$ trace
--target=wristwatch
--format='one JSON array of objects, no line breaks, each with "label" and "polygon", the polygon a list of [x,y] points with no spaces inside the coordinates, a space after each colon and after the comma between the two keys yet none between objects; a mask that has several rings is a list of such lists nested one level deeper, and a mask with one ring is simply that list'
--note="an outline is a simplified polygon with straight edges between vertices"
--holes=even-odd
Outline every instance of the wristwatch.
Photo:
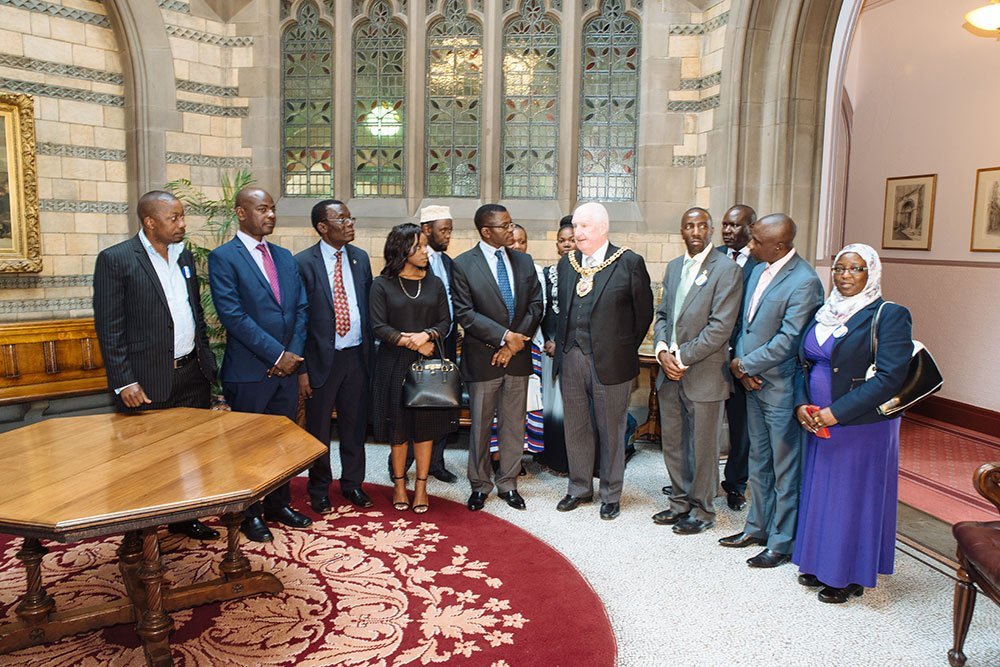
[{"label": "wristwatch", "polygon": [[736,364],[737,370],[743,375],[749,375],[743,364],[742,359],[736,358]]}]

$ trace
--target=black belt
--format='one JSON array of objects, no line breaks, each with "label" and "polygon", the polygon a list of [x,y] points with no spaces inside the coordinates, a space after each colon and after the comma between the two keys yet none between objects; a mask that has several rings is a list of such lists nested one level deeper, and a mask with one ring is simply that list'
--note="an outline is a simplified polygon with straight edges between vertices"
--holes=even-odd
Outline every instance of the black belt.
[{"label": "black belt", "polygon": [[197,357],[197,351],[195,350],[184,356],[173,360],[173,367],[175,370],[181,368],[191,361]]}]

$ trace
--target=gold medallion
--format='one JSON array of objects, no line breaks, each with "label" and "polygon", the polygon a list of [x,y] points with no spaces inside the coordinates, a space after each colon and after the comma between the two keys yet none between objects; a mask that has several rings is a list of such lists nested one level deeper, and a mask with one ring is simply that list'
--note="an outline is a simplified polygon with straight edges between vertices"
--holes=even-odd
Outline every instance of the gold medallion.
[{"label": "gold medallion", "polygon": [[575,258],[574,253],[569,253],[567,256],[570,266],[580,275],[576,286],[576,292],[579,297],[583,297],[589,294],[593,290],[594,284],[594,276],[599,272],[609,266],[623,254],[629,248],[621,247],[613,255],[607,258],[597,266],[589,267],[581,267]]},{"label": "gold medallion", "polygon": [[584,297],[592,291],[593,287],[593,281],[592,277],[581,275],[576,286],[576,292],[579,297]]}]

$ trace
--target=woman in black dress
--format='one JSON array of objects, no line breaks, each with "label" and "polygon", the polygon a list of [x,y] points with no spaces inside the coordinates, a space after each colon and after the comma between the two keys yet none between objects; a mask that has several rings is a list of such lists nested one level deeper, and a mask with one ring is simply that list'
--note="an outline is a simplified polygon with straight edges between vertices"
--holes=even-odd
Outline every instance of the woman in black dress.
[{"label": "woman in black dress", "polygon": [[410,508],[406,487],[405,467],[408,443],[412,441],[416,465],[413,512],[425,513],[429,508],[426,484],[430,463],[432,442],[457,429],[459,412],[454,409],[425,409],[405,408],[402,404],[402,386],[408,367],[421,356],[429,357],[438,356],[435,341],[444,339],[451,325],[444,284],[428,270],[427,239],[416,224],[404,223],[393,228],[387,237],[384,250],[385,268],[373,282],[370,295],[371,324],[379,345],[376,356],[373,390],[373,422],[375,440],[391,444],[391,461],[394,484],[393,506],[402,512]]}]

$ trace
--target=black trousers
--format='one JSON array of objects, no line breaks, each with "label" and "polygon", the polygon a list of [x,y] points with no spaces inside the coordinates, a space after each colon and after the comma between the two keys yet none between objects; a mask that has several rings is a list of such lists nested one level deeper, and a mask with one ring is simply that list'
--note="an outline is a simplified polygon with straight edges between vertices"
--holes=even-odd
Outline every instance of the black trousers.
[{"label": "black trousers", "polygon": [[[224,396],[233,411],[260,414],[278,415],[286,417],[294,422],[296,418],[298,394],[298,379],[296,374],[282,378],[275,376],[255,382],[232,382],[224,383]],[[291,499],[290,484],[286,482],[266,496],[262,502],[256,502],[245,511],[245,516],[249,518],[260,516],[262,512],[274,512],[290,504]]]},{"label": "black trousers", "polygon": [[[331,414],[335,407],[337,412],[341,471],[340,485],[342,494],[359,489],[364,480],[365,470],[365,439],[367,427],[369,398],[369,381],[362,346],[337,350],[331,372],[322,385],[313,387],[313,396],[305,404],[307,431],[329,448],[331,436]],[[310,468],[307,487],[310,497],[315,500],[326,498],[333,479],[330,454],[319,458]]]},{"label": "black trousers", "polygon": [[750,440],[747,425],[746,391],[739,381],[734,381],[734,392],[725,404],[729,433],[729,452],[727,462],[725,466],[722,486],[725,491],[745,493],[748,480],[748,463]]},{"label": "black trousers", "polygon": [[171,393],[167,400],[155,402],[136,408],[126,408],[119,398],[116,403],[119,410],[125,412],[135,412],[179,407],[202,408],[210,408],[211,398],[211,386],[201,369],[196,355],[183,366],[172,370],[172,382]]}]

